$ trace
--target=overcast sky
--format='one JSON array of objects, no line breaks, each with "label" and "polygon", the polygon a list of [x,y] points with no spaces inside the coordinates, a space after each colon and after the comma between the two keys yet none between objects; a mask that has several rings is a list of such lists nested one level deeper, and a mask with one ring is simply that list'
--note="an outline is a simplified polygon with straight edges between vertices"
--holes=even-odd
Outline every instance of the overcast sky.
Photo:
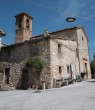
[{"label": "overcast sky", "polygon": [[[62,29],[71,27],[80,25],[84,26],[86,32],[88,36],[89,40],[90,57],[91,59],[93,58],[93,54],[95,51],[95,10],[95,0],[0,0],[0,28],[2,28],[7,34],[7,36],[2,39],[3,43],[9,44],[13,44],[14,43],[15,33],[15,20],[14,16],[22,12],[26,12],[33,16],[33,36],[41,34],[43,34],[44,30],[46,29],[50,32],[56,31]],[[77,19],[75,22],[71,23],[66,22],[65,19],[69,16],[73,16]]]}]

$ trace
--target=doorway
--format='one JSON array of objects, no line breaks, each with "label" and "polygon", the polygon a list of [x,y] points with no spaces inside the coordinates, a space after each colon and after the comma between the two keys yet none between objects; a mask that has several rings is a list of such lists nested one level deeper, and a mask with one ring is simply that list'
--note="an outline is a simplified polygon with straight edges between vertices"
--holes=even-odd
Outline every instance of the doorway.
[{"label": "doorway", "polygon": [[8,84],[9,86],[9,79],[10,75],[9,74],[10,68],[5,68],[5,84]]},{"label": "doorway", "polygon": [[21,89],[27,89],[28,87],[28,70],[22,70],[21,81]]},{"label": "doorway", "polygon": [[87,63],[85,63],[85,67],[86,79],[88,79],[88,74],[87,67]]}]

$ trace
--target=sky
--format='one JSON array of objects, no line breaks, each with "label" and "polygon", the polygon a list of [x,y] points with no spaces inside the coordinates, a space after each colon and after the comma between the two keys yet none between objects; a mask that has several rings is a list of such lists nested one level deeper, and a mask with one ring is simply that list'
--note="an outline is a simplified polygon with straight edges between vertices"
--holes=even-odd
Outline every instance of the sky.
[{"label": "sky", "polygon": [[[90,60],[94,59],[93,58],[93,55],[95,51],[95,10],[95,0],[0,0],[0,28],[4,30],[7,34],[6,36],[2,38],[2,42],[6,44],[12,44],[14,43],[15,33],[15,18],[14,16],[22,12],[26,12],[31,15],[34,19],[33,20],[33,28],[32,32],[33,36],[41,34],[43,34],[45,29],[46,29],[50,32],[56,31],[59,30],[66,28],[75,27],[73,26],[78,26],[82,25],[84,28],[88,36],[89,41],[88,45],[89,43]],[[66,22],[66,20],[65,19],[70,16],[72,16],[76,18],[76,21],[71,23]]]}]

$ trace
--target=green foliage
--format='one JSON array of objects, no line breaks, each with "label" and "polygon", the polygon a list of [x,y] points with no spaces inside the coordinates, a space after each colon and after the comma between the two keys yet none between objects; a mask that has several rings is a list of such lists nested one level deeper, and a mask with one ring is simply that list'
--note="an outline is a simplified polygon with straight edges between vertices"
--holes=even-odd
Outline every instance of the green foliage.
[{"label": "green foliage", "polygon": [[39,57],[31,57],[27,60],[26,65],[29,69],[30,68],[33,67],[37,69],[38,70],[42,70],[43,68],[43,61],[41,61]]},{"label": "green foliage", "polygon": [[91,72],[94,73],[95,73],[95,60],[92,60],[90,65],[91,67]]},{"label": "green foliage", "polygon": [[95,60],[95,54],[94,52],[93,60]]},{"label": "green foliage", "polygon": [[91,70],[92,78],[95,78],[95,54],[94,52],[93,59],[90,64]]}]

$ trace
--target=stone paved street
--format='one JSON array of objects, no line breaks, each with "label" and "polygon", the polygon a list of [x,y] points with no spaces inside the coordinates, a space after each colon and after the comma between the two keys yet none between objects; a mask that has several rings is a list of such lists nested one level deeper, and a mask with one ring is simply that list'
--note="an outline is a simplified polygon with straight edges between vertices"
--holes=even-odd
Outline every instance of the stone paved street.
[{"label": "stone paved street", "polygon": [[40,91],[29,90],[15,91],[0,91],[0,110],[95,110],[95,80],[91,80],[89,81],[85,81],[69,85],[70,86],[65,86],[61,88],[57,88],[48,90]]}]

